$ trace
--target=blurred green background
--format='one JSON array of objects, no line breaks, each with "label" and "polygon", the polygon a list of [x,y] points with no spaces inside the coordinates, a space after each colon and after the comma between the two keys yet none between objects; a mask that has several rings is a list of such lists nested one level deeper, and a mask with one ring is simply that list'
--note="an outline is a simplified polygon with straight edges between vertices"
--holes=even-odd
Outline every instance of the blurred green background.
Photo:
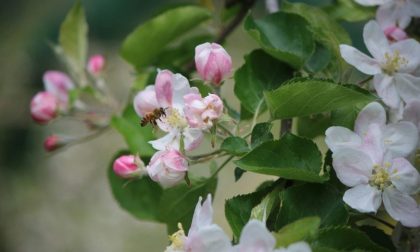
[{"label": "blurred green background", "polygon": [[[136,220],[118,206],[112,197],[106,175],[108,163],[115,152],[125,147],[123,140],[115,131],[110,131],[93,141],[75,146],[52,155],[47,155],[42,148],[43,139],[50,133],[79,134],[85,130],[81,124],[70,120],[60,120],[48,126],[39,126],[32,122],[29,111],[29,103],[32,96],[43,88],[42,75],[44,71],[52,69],[63,70],[48,44],[56,41],[60,24],[73,4],[74,0],[15,0],[2,2],[0,13],[0,116],[0,251],[102,251],[163,251],[167,243],[166,229],[164,225]],[[89,54],[102,53],[108,58],[107,79],[111,89],[122,100],[127,98],[130,85],[134,79],[133,69],[121,59],[118,53],[122,40],[140,23],[171,6],[199,1],[155,0],[146,1],[136,0],[84,0],[89,30]],[[250,192],[267,177],[246,173],[240,181],[234,184],[233,166],[226,168],[221,174],[215,200],[216,223],[229,230],[224,214],[224,200],[240,193]],[[227,39],[226,48],[233,58],[235,70],[243,63],[243,55],[251,51],[255,44],[240,27]],[[233,83],[230,79],[223,88],[223,95],[233,97]],[[256,8],[264,12],[264,1],[258,1]],[[353,33],[353,38],[360,38],[360,33]],[[322,5],[331,0],[316,1]],[[361,44],[359,39],[353,43]]]}]

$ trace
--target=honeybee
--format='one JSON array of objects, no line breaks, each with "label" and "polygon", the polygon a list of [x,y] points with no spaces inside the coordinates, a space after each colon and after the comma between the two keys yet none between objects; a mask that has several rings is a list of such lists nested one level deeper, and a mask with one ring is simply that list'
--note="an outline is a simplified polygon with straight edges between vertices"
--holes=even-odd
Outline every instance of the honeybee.
[{"label": "honeybee", "polygon": [[151,112],[147,113],[141,120],[140,125],[143,127],[147,125],[149,123],[154,126],[158,125],[156,121],[161,119],[161,117],[166,117],[166,109],[168,108],[156,108]]}]

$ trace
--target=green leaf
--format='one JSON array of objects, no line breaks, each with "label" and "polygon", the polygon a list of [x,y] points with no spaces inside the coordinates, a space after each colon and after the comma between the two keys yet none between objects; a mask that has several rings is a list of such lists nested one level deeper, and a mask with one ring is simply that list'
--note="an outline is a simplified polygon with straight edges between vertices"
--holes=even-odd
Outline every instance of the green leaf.
[{"label": "green leaf", "polygon": [[313,115],[304,117],[299,117],[297,125],[297,129],[298,135],[311,139],[316,137],[320,135],[324,135],[326,130],[330,125],[331,127],[331,120],[329,115],[321,114],[315,114],[317,115]]},{"label": "green leaf", "polygon": [[314,52],[307,62],[306,61],[305,69],[306,69],[311,72],[314,73],[318,72],[326,68],[330,62],[330,61],[332,57],[330,50],[329,50],[324,46],[318,43],[316,43],[316,47]]},{"label": "green leaf", "polygon": [[264,92],[266,103],[271,113],[273,119],[283,119],[310,115],[320,113],[351,106],[358,104],[366,104],[377,99],[375,96],[354,85],[347,85],[337,84],[328,80],[314,79],[296,78],[285,84],[273,91],[268,92]]},{"label": "green leaf", "polygon": [[244,26],[246,31],[258,42],[262,49],[274,57],[289,64],[295,68],[301,68],[314,51],[314,41],[313,36],[308,27],[308,24],[305,19],[297,15],[279,12],[277,12],[266,16],[258,20],[254,20],[250,15],[245,19]]},{"label": "green leaf", "polygon": [[246,171],[238,167],[237,166],[234,170],[235,183],[236,182],[243,176],[243,175]]},{"label": "green leaf", "polygon": [[342,225],[347,223],[348,217],[348,213],[342,200],[342,194],[335,189],[334,187],[327,184],[303,184],[291,187],[281,192],[281,208],[277,215],[276,228],[277,229],[284,226],[289,223],[304,217],[317,216],[321,218],[321,226]]},{"label": "green leaf", "polygon": [[229,137],[225,139],[221,145],[220,149],[227,152],[228,153],[236,156],[240,156],[250,151],[249,150],[248,144],[243,138],[239,137]]},{"label": "green leaf", "polygon": [[367,103],[360,103],[354,105],[336,109],[331,112],[331,124],[335,126],[341,126],[346,127],[352,130],[353,130],[354,126],[354,123],[359,113],[364,107]]},{"label": "green leaf", "polygon": [[149,156],[153,155],[155,151],[148,142],[154,139],[152,128],[151,126],[141,127],[140,124],[140,119],[135,112],[132,104],[129,104],[121,116],[114,116],[111,121],[111,125],[122,135],[126,142],[132,154],[140,153],[138,154],[142,155]]},{"label": "green leaf", "polygon": [[259,204],[266,194],[267,195],[271,190],[271,182],[269,186],[265,186],[255,192],[249,194],[239,195],[225,201],[225,215],[235,237],[238,238],[243,228],[249,220],[251,215],[252,210],[255,206]]},{"label": "green leaf", "polygon": [[273,210],[279,203],[279,195],[278,195],[280,188],[276,188],[263,198],[261,202],[259,204],[252,208],[251,215],[250,219],[256,219],[261,221],[265,223]]},{"label": "green leaf", "polygon": [[273,135],[271,132],[272,124],[267,122],[265,123],[260,123],[256,124],[252,130],[251,137],[251,147],[254,148],[260,145],[265,142],[273,140]]},{"label": "green leaf", "polygon": [[77,1],[67,15],[60,28],[59,39],[59,44],[71,68],[78,74],[82,74],[84,70],[86,64],[87,50],[87,36],[88,26],[86,20],[84,11],[80,1]]},{"label": "green leaf", "polygon": [[375,17],[375,13],[376,7],[368,7],[360,5],[353,1],[343,0],[336,0],[337,3],[328,7],[325,9],[329,16],[333,18],[350,22],[355,22],[367,20]]},{"label": "green leaf", "polygon": [[122,57],[138,69],[143,68],[151,64],[168,44],[180,36],[198,25],[205,20],[207,20],[211,15],[206,9],[195,6],[184,6],[169,10],[150,20],[141,25],[126,38],[121,49],[121,53]]},{"label": "green leaf", "polygon": [[[353,229],[349,227],[334,227],[320,230],[318,237],[312,244],[315,248],[318,247],[338,250],[341,251],[361,251],[384,252],[388,250],[378,245],[371,241],[367,235],[357,230]],[[322,250],[316,250],[319,251],[324,251]]]},{"label": "green leaf", "polygon": [[191,186],[189,186],[185,183],[180,184],[172,188],[164,190],[160,200],[159,208],[157,212],[160,220],[168,224],[168,233],[170,234],[178,230],[177,225],[180,222],[185,230],[189,230],[195,208],[200,196],[204,201],[209,193],[214,195],[217,184],[217,178],[213,178],[207,179],[203,178],[201,179],[191,179]]},{"label": "green leaf", "polygon": [[240,67],[235,73],[234,77],[235,83],[234,90],[235,94],[241,102],[242,106],[252,113],[254,113],[260,105],[260,112],[264,111],[266,108],[265,104],[260,104],[264,100],[263,91],[266,90],[272,90],[277,88],[285,81],[292,77],[293,70],[290,67],[274,58],[262,50],[256,50],[245,56],[245,64]]},{"label": "green leaf", "polygon": [[286,247],[293,243],[305,240],[310,239],[316,235],[318,231],[320,224],[320,217],[306,217],[293,222],[285,226],[277,232],[274,235],[276,239],[277,243],[276,242],[276,247]]},{"label": "green leaf", "polygon": [[290,134],[286,134],[279,140],[266,142],[257,147],[240,159],[235,162],[242,169],[253,172],[282,177],[287,179],[291,179],[304,181],[321,183],[328,180],[328,175],[324,174],[321,168],[322,165],[321,154],[316,145],[310,140],[306,139]]},{"label": "green leaf", "polygon": [[346,31],[326,13],[320,8],[300,3],[292,4],[285,2],[282,6],[282,10],[289,13],[293,13],[299,15],[307,21],[313,34],[315,40],[327,48],[332,54],[334,60],[330,64],[332,74],[337,75],[343,73],[345,68],[347,65],[341,57],[339,46],[341,44],[351,44],[350,38]]},{"label": "green leaf", "polygon": [[161,187],[147,176],[142,177],[141,179],[129,180],[121,178],[115,175],[112,168],[114,160],[120,156],[129,153],[126,151],[121,151],[115,155],[108,169],[108,178],[111,188],[114,197],[120,206],[138,219],[144,220],[159,221],[158,216],[160,200],[163,191]]}]

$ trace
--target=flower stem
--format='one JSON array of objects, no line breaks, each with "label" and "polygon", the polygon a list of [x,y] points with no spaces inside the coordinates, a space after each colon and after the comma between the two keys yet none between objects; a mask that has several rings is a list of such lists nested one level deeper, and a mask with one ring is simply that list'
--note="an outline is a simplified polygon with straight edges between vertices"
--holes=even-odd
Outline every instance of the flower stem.
[{"label": "flower stem", "polygon": [[392,229],[396,228],[395,227],[395,226],[388,222],[376,216],[371,214],[367,214],[367,216],[374,220],[375,220],[383,224]]},{"label": "flower stem", "polygon": [[227,158],[220,166],[212,175],[211,178],[214,178],[228,163],[232,160],[234,156],[231,156]]},{"label": "flower stem", "polygon": [[221,124],[218,124],[217,127],[221,129],[225,132],[230,136],[234,136],[234,135],[231,131]]}]

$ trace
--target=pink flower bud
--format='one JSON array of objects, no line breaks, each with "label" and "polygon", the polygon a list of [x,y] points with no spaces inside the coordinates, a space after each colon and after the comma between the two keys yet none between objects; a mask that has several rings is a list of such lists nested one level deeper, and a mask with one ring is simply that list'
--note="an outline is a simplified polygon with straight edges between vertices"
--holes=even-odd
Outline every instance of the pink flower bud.
[{"label": "pink flower bud", "polygon": [[87,69],[89,73],[96,76],[100,74],[104,68],[106,62],[104,56],[103,56],[99,54],[91,56],[88,62]]},{"label": "pink flower bud", "polygon": [[57,104],[58,106],[56,97],[52,94],[48,92],[38,92],[33,98],[30,105],[31,113],[33,120],[41,124],[47,123],[48,122],[53,119],[57,116],[57,108],[58,110]]},{"label": "pink flower bud", "polygon": [[203,80],[207,81],[211,81],[214,85],[218,86],[221,82],[231,71],[232,67],[232,63],[230,55],[226,51],[222,46],[216,43],[203,43],[205,44],[198,45],[195,49],[195,60],[196,68],[199,74]]},{"label": "pink flower bud", "polygon": [[185,106],[184,111],[187,120],[190,127],[195,128],[199,128],[204,130],[213,127],[213,122],[221,117],[223,113],[223,103],[221,99],[217,95],[213,94],[209,94],[207,97],[203,98],[198,94],[188,94],[184,96]]},{"label": "pink flower bud", "polygon": [[148,113],[155,111],[153,110],[159,107],[156,97],[155,87],[153,86],[147,86],[146,89],[140,92],[135,96],[133,104],[135,110],[138,115],[143,117],[144,116]]},{"label": "pink flower bud", "polygon": [[49,92],[55,96],[58,100],[60,109],[65,110],[67,109],[68,103],[68,94],[69,90],[73,89],[74,85],[69,76],[62,72],[58,71],[48,71],[44,73],[43,80],[45,88],[45,90]]},{"label": "pink flower bud", "polygon": [[113,168],[114,173],[118,176],[124,178],[133,178],[142,176],[144,173],[144,164],[140,158],[136,156],[132,155],[123,155],[118,158],[114,161]]},{"label": "pink flower bud", "polygon": [[405,31],[397,26],[391,25],[384,29],[384,34],[386,35],[387,39],[394,42],[404,40],[408,38],[408,37]]},{"label": "pink flower bud", "polygon": [[147,168],[148,173],[151,179],[161,184],[162,187],[167,188],[171,187],[177,184],[183,180],[185,176],[188,169],[188,163],[186,159],[179,151],[173,150],[163,150],[155,153],[152,158]]},{"label": "pink flower bud", "polygon": [[53,151],[57,149],[65,144],[57,135],[51,135],[47,137],[44,142],[44,149],[48,152],[49,152]]}]

